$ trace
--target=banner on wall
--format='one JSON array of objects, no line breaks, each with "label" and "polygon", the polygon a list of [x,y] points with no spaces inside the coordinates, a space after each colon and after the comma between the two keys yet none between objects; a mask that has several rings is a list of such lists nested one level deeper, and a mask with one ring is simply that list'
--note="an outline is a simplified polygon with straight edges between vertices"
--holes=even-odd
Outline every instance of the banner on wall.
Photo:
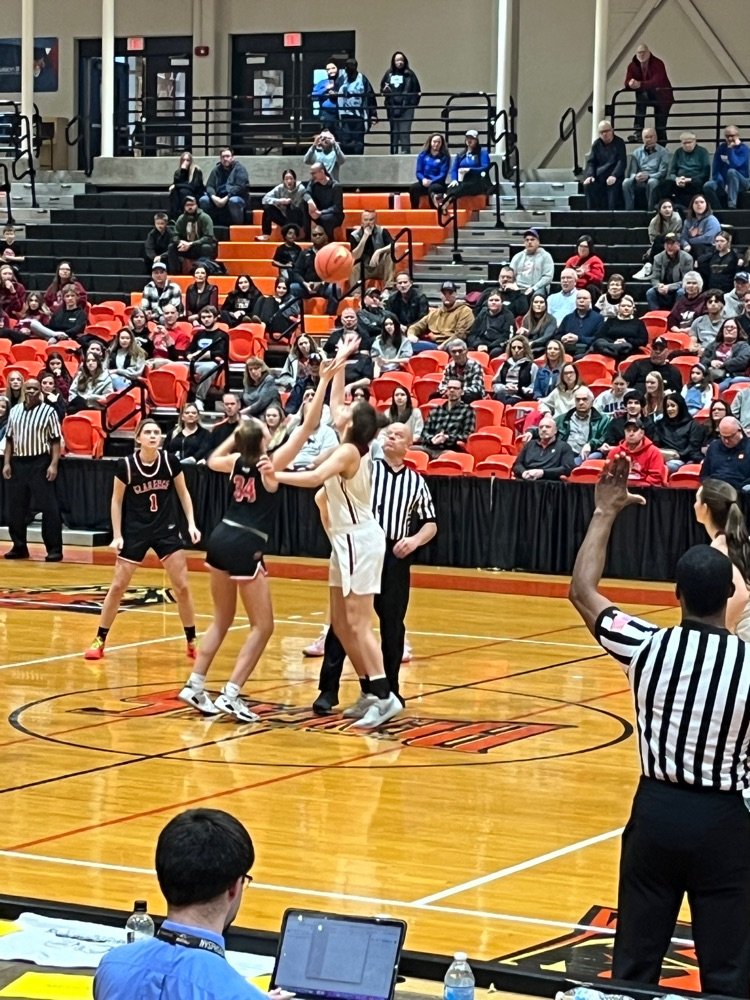
[{"label": "banner on wall", "polygon": [[[47,37],[34,39],[34,92],[54,92],[58,90],[58,69],[59,51],[58,38]],[[0,93],[21,93],[21,40],[17,38],[7,39],[0,39]]]}]

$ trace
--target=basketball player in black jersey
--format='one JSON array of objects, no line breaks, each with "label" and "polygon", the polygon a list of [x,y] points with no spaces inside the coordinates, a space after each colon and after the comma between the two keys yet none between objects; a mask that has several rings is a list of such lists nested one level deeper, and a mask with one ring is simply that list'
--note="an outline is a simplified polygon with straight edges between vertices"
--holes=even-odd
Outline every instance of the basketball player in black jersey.
[{"label": "basketball player in black jersey", "polygon": [[192,502],[177,458],[160,449],[161,429],[153,419],[146,418],[139,423],[135,433],[136,452],[118,462],[113,489],[111,508],[113,539],[110,545],[117,554],[114,578],[104,601],[96,637],[84,655],[86,659],[97,660],[103,657],[107,636],[116,616],[120,603],[134,572],[152,547],[163,564],[171,583],[186,636],[188,657],[196,658],[196,638],[193,603],[188,585],[185,542],[180,533],[175,499],[179,500],[185,515],[191,540],[196,544],[201,538],[195,523]]},{"label": "basketball player in black jersey", "polygon": [[[278,510],[278,483],[273,480],[273,473],[290,465],[320,420],[326,393],[336,371],[343,370],[356,345],[345,345],[335,360],[321,370],[321,379],[301,425],[294,430],[288,441],[274,450],[272,456],[266,454],[267,428],[257,419],[243,419],[237,430],[208,457],[209,469],[230,475],[233,496],[223,519],[210,535],[207,545],[206,562],[210,570],[214,619],[201,639],[194,670],[178,697],[206,715],[227,714],[242,722],[253,722],[259,719],[240,697],[240,691],[257,664],[273,632],[274,624],[271,598],[263,556]],[[206,674],[235,617],[238,591],[252,628],[238,655],[231,676],[214,703],[205,691]]]}]

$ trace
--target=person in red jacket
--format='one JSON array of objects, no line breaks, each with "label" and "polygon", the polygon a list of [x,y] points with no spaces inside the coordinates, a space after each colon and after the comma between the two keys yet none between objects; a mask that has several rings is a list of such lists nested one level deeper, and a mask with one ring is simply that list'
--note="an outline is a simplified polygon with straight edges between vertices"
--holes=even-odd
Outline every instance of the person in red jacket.
[{"label": "person in red jacket", "polygon": [[588,235],[582,235],[577,242],[577,252],[566,261],[565,267],[574,269],[577,275],[576,288],[584,288],[590,291],[593,298],[599,296],[602,291],[601,285],[604,279],[605,271],[605,265],[601,258],[594,253],[594,239]]},{"label": "person in red jacket", "polygon": [[10,264],[0,265],[0,309],[13,319],[19,319],[24,308],[26,296],[26,289],[17,278]]},{"label": "person in red jacket", "polygon": [[624,426],[625,440],[610,451],[609,458],[610,462],[619,456],[626,456],[630,461],[630,471],[627,482],[634,486],[662,486],[666,478],[666,468],[664,459],[660,451],[645,434],[644,423],[638,417],[627,420]]},{"label": "person in red jacket", "polygon": [[634,118],[634,133],[628,137],[628,142],[641,142],[641,132],[644,126],[646,110],[649,105],[653,106],[658,143],[664,147],[667,142],[667,122],[670,109],[674,101],[672,86],[668,76],[664,62],[653,55],[643,42],[638,45],[634,58],[627,67],[624,86],[635,92],[636,108]]}]

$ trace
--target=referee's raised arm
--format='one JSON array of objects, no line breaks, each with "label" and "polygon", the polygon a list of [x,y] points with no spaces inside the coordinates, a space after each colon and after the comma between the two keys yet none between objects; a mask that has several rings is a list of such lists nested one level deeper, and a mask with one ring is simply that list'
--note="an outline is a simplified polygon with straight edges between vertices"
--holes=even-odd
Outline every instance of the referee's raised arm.
[{"label": "referee's raised arm", "polygon": [[598,590],[606,558],[607,546],[613,525],[621,510],[632,504],[645,505],[644,497],[628,493],[627,486],[630,463],[626,456],[615,459],[607,465],[595,491],[595,510],[584,540],[577,554],[568,595],[570,600],[583,619],[590,632],[595,635],[595,626],[599,615],[612,604]]}]

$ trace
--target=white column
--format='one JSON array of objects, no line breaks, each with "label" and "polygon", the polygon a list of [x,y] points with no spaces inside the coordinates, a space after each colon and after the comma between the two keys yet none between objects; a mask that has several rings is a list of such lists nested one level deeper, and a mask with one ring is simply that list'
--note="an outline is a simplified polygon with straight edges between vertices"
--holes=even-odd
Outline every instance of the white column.
[{"label": "white column", "polygon": [[[507,110],[509,102],[512,59],[512,22],[513,0],[497,0],[497,48],[496,71],[496,103],[498,111],[502,109]],[[500,153],[500,144],[495,151]]]},{"label": "white column", "polygon": [[591,143],[598,138],[598,122],[604,117],[604,106],[607,100],[606,92],[608,61],[607,57],[608,37],[609,0],[596,0],[594,43],[594,58]]},{"label": "white column", "polygon": [[34,51],[34,0],[22,0],[21,45],[21,112],[28,120],[33,133],[34,78],[33,67]]},{"label": "white column", "polygon": [[115,83],[115,0],[102,0],[102,63],[101,86],[101,156],[111,158],[114,154]]}]

